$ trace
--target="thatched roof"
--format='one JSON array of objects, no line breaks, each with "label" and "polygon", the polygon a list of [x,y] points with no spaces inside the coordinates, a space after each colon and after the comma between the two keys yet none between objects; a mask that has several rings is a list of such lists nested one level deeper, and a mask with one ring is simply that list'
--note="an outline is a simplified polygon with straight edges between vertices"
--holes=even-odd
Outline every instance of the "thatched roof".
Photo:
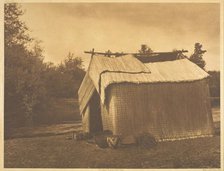
[{"label": "thatched roof", "polygon": [[90,77],[89,76],[88,72],[87,72],[84,78],[78,91],[79,103],[79,108],[81,113],[83,112],[90,99],[94,92],[95,91],[96,91],[95,87]]},{"label": "thatched roof", "polygon": [[[133,74],[137,74],[140,80],[141,79],[145,79],[148,77],[142,77],[140,76],[144,74],[148,74],[152,73],[150,71],[144,64],[134,57],[130,55],[114,58],[112,58],[101,56],[94,56],[91,61],[87,72],[78,91],[80,108],[81,113],[83,112],[88,102],[94,91],[94,90],[98,92],[100,95],[101,88],[101,84],[105,85],[104,82],[109,82],[108,78],[102,80],[102,76],[106,73],[116,73]],[[100,96],[104,99],[104,96],[105,95]],[[104,94],[104,90],[103,89],[103,94]]]},{"label": "thatched roof", "polygon": [[121,57],[112,58],[101,56],[94,56],[91,61],[88,69],[89,75],[91,78],[98,92],[100,92],[100,88],[101,80],[102,75],[106,73],[128,73],[133,74],[146,73],[150,73],[150,71],[144,64],[134,57],[130,55],[126,55]]},{"label": "thatched roof", "polygon": [[192,62],[185,58],[186,59],[182,59],[171,61],[160,62],[150,63],[145,63],[145,67],[146,65],[151,71],[153,78],[151,81],[152,82],[186,82],[204,79],[205,78],[209,76],[209,74]]},{"label": "thatched roof", "polygon": [[206,72],[193,63],[186,59],[182,59],[171,61],[158,62],[150,63],[143,63],[134,57],[129,55],[115,58],[110,58],[102,56],[94,56],[91,61],[86,75],[81,85],[78,94],[79,94],[80,110],[82,114],[88,102],[94,91],[97,91],[100,95],[102,103],[104,103],[105,97],[105,91],[108,86],[115,83],[123,83],[125,82],[138,84],[143,83],[173,82],[187,82],[199,80],[203,79],[209,76]]}]

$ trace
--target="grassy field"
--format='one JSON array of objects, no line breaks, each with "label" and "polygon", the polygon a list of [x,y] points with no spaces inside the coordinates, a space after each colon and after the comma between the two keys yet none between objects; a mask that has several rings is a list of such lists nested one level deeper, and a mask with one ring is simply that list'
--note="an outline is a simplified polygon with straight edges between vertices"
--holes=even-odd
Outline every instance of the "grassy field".
[{"label": "grassy field", "polygon": [[12,139],[5,141],[5,167],[8,168],[63,168],[220,168],[220,137],[218,136],[207,138],[201,138],[170,142],[162,142],[153,148],[147,149],[137,146],[128,146],[117,149],[101,149],[93,144],[89,144],[84,141],[80,141],[68,140],[66,137],[72,133],[63,135],[43,137]]},{"label": "grassy field", "polygon": [[47,124],[52,123],[50,124],[60,123],[65,122],[63,123],[74,121],[81,120],[81,117],[79,112],[78,101],[77,99],[72,99],[74,98],[68,99],[64,99],[58,98],[60,99],[55,99],[51,102],[52,104],[48,107],[47,112],[43,113],[40,113],[39,120],[38,122],[41,123],[45,123]]},{"label": "grassy field", "polygon": [[114,150],[109,148],[105,149],[102,149],[93,144],[90,144],[85,141],[77,141],[67,138],[72,136],[72,132],[80,131],[81,127],[81,123],[66,123],[54,125],[46,125],[35,127],[14,129],[11,133],[11,138],[4,140],[4,166],[7,168],[220,168],[220,137],[219,132],[220,122],[220,115],[219,108],[213,108],[213,119],[215,123],[216,130],[216,134],[214,137],[193,139],[178,141],[158,143],[154,148],[148,149],[138,146],[125,146]]}]

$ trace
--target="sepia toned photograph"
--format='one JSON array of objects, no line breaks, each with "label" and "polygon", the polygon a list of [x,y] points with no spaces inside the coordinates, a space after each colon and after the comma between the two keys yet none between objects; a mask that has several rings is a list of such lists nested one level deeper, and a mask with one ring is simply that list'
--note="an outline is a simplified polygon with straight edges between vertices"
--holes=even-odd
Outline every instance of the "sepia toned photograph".
[{"label": "sepia toned photograph", "polygon": [[3,6],[4,10],[4,130],[3,168],[13,168],[92,169],[96,168],[107,169],[214,169],[222,170],[221,157],[221,114],[220,78],[222,56],[221,45],[222,26],[221,28],[221,2],[208,3],[204,2],[191,3],[113,2],[66,2],[48,2],[31,3],[19,2],[5,2]]}]

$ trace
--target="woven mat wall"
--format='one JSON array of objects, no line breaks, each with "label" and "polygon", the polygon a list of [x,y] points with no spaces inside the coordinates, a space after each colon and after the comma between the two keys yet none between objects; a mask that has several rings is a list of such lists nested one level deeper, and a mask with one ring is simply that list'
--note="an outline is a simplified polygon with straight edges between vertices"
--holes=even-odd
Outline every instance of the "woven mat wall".
[{"label": "woven mat wall", "polygon": [[114,134],[125,136],[135,136],[141,133],[148,132],[154,135],[157,140],[163,140],[189,138],[199,136],[205,136],[213,134],[213,126],[207,81],[205,78],[205,80],[183,83],[169,83],[147,84],[134,84],[130,83],[114,84],[107,89],[107,106],[102,109],[104,113],[102,115],[104,129],[108,129],[112,130]]}]

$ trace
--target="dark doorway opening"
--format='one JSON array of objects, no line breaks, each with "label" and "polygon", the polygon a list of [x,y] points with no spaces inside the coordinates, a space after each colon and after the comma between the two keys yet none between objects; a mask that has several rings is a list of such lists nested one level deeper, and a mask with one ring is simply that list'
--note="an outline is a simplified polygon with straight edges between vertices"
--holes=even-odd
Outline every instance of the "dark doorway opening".
[{"label": "dark doorway opening", "polygon": [[90,100],[90,133],[95,133],[102,132],[103,130],[102,120],[101,113],[101,107],[100,98],[99,94],[95,91],[91,99]]}]

